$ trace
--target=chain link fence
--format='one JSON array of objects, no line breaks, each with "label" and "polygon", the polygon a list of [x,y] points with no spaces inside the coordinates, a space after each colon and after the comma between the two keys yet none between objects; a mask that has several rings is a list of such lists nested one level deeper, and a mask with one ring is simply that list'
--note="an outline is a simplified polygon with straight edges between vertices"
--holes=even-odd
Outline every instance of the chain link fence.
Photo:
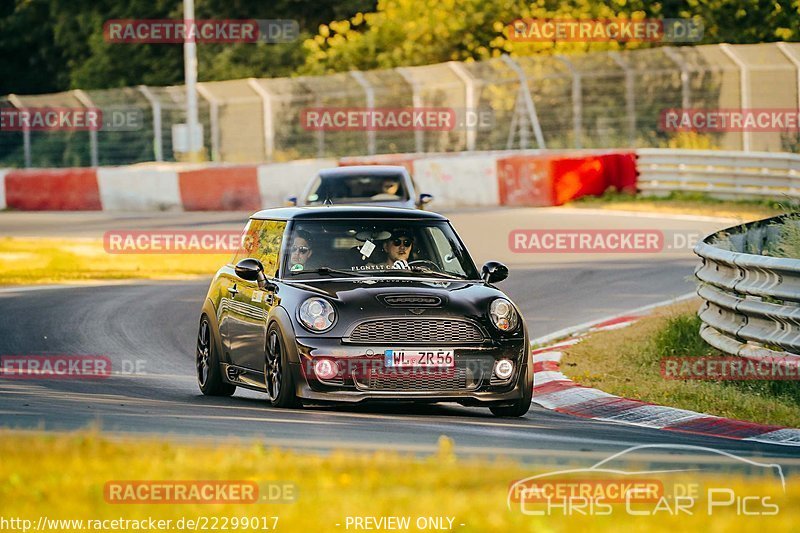
[{"label": "chain link fence", "polygon": [[[198,83],[198,88],[205,157],[214,162],[243,163],[390,153],[437,152],[539,148],[626,148],[649,147],[701,148],[755,151],[800,151],[797,129],[783,131],[706,133],[689,140],[660,128],[661,113],[667,108],[722,109],[776,108],[800,111],[800,43],[768,43],[751,45],[715,45],[653,48],[622,52],[499,58],[481,62],[450,63],[362,72],[339,73],[326,76],[238,80]],[[185,89],[181,86],[139,88],[68,92],[33,96],[11,95],[0,97],[0,107],[21,109],[45,107],[98,108],[103,112],[103,127],[96,131],[0,131],[0,167],[47,167],[119,165],[148,161],[174,161],[181,156],[173,146],[173,126],[185,122]],[[307,129],[302,122],[303,110],[318,108],[451,108],[459,125],[448,131],[328,131]]]}]

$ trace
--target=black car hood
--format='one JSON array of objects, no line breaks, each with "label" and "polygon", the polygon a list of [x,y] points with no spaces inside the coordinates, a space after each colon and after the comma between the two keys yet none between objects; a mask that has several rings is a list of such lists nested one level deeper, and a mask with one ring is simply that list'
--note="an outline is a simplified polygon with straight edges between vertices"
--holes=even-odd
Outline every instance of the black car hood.
[{"label": "black car hood", "polygon": [[420,316],[468,316],[476,318],[486,316],[490,302],[497,297],[507,297],[502,291],[478,281],[467,281],[430,278],[398,278],[388,279],[366,277],[356,278],[289,282],[291,287],[330,298],[342,314],[350,315],[350,318],[373,316],[399,315]]}]

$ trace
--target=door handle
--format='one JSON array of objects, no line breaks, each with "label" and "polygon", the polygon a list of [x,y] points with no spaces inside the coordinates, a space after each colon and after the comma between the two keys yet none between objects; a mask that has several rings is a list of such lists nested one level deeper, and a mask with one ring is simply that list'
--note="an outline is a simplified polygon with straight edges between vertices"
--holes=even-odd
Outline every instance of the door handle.
[{"label": "door handle", "polygon": [[235,283],[234,286],[227,289],[230,294],[235,296],[239,291],[237,290],[237,286]]}]

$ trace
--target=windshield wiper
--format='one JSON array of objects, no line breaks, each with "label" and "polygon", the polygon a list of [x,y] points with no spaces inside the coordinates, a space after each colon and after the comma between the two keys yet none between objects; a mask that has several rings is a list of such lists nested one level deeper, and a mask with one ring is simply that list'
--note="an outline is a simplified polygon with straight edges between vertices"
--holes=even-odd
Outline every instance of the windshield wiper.
[{"label": "windshield wiper", "polygon": [[302,274],[307,273],[314,273],[326,275],[338,274],[356,277],[364,277],[369,275],[360,272],[354,271],[341,270],[324,266],[314,270],[309,270],[291,271],[292,275]]},{"label": "windshield wiper", "polygon": [[416,265],[410,266],[411,272],[417,272],[432,275],[438,276],[449,279],[463,280],[467,278],[453,274],[438,271],[428,268]]}]

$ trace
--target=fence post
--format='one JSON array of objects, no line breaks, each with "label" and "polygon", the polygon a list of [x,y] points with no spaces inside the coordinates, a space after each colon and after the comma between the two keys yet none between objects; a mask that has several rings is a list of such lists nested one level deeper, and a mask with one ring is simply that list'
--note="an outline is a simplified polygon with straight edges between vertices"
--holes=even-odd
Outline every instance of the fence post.
[{"label": "fence post", "polygon": [[[742,109],[750,109],[750,104],[749,77],[749,72],[746,64],[735,53],[732,47],[728,44],[719,44],[720,50],[736,64],[740,72],[740,103]],[[751,150],[751,132],[743,127],[742,136],[743,151],[748,152]]]},{"label": "fence post", "polygon": [[[403,67],[399,67],[395,69],[404,79],[410,86],[412,90],[412,106],[417,109],[422,107],[422,98],[420,92],[420,88],[421,84],[416,80],[407,68]],[[415,128],[414,132],[415,142],[415,149],[417,153],[422,153],[424,150],[424,130],[420,128]]]},{"label": "fence post", "polygon": [[161,103],[147,86],[139,84],[138,89],[147,100],[151,107],[153,116],[153,148],[155,161],[159,162],[163,161],[162,121],[162,112]]},{"label": "fence post", "polygon": [[[365,100],[366,106],[370,111],[374,110],[375,104],[375,98],[374,89],[361,71],[351,71],[350,74],[362,88],[365,93]],[[368,155],[374,155],[376,152],[376,134],[375,129],[367,128],[366,134]]]},{"label": "fence post", "polygon": [[210,104],[210,114],[209,112],[211,135],[211,160],[217,162],[222,160],[220,149],[219,107],[219,102],[201,82],[196,85],[196,92],[202,96]]},{"label": "fence post", "polygon": [[[24,164],[25,168],[31,168],[31,143],[29,122],[25,121],[23,124],[23,142]],[[25,107],[19,97],[15,94],[9,94],[8,99],[11,104],[18,109],[23,110]]]},{"label": "fence post", "polygon": [[[90,149],[90,156],[91,166],[95,167],[99,166],[98,147],[98,140],[97,129],[89,129]],[[80,103],[87,108],[96,108],[88,95],[82,90],[78,89],[73,91],[73,94]]]},{"label": "fence post", "polygon": [[622,57],[620,53],[611,51],[609,55],[614,62],[624,71],[625,75],[626,99],[626,110],[628,126],[629,144],[631,148],[635,146],[636,142],[636,123],[635,100],[635,86],[634,71],[626,61]]},{"label": "fence post", "polygon": [[[475,80],[466,70],[462,64],[452,61],[447,63],[453,72],[458,76],[465,86],[465,97],[466,107],[464,115],[466,117],[467,113],[470,109],[477,114],[477,109],[475,85]],[[476,146],[477,128],[466,127],[466,145],[467,151],[474,151]]]},{"label": "fence post", "polygon": [[[511,58],[507,53],[500,57],[518,76],[520,87],[517,98],[521,98],[525,105],[528,119],[532,127],[539,149],[546,149],[541,127],[529,87],[528,88],[527,76],[519,64]],[[516,126],[517,114],[515,108],[515,114],[512,120],[511,131]],[[527,134],[526,124],[523,123],[521,126]],[[527,141],[522,148],[527,148]],[[510,136],[513,145],[513,137]]]},{"label": "fence post", "polygon": [[691,97],[690,72],[687,63],[675,49],[671,47],[663,47],[662,49],[667,56],[679,67],[681,81],[682,93],[681,105],[683,109],[689,109],[691,106]]},{"label": "fence post", "polygon": [[248,78],[248,85],[262,98],[262,116],[265,152],[266,162],[272,162],[274,154],[274,125],[272,117],[272,99],[270,94],[267,89],[262,86],[255,78]]},{"label": "fence post", "polygon": [[575,148],[579,149],[582,148],[582,78],[580,73],[574,65],[564,56],[560,54],[554,57],[561,61],[568,69],[572,75],[572,96],[573,118],[573,126],[575,141]]},{"label": "fence post", "polygon": [[785,42],[780,42],[775,44],[781,52],[786,56],[788,60],[792,63],[796,70],[797,88],[796,86],[797,94],[797,106],[800,111],[800,58],[794,56]]}]

